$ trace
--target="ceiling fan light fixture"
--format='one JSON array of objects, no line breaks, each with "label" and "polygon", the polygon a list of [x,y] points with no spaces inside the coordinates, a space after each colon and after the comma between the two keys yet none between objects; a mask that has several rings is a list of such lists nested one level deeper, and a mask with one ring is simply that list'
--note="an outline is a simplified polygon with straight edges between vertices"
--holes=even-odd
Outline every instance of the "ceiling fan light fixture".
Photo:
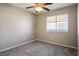
[{"label": "ceiling fan light fixture", "polygon": [[26,9],[33,8],[35,8],[35,12],[38,13],[39,13],[45,10],[46,11],[50,11],[50,9],[45,6],[49,5],[53,3],[34,3],[34,5],[32,6],[26,7]]},{"label": "ceiling fan light fixture", "polygon": [[41,12],[43,11],[43,8],[41,7],[36,7],[36,11]]}]

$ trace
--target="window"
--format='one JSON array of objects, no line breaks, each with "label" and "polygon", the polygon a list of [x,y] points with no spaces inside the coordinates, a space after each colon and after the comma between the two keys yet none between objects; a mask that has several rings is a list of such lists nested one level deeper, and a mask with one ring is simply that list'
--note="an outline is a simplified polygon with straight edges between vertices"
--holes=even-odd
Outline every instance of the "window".
[{"label": "window", "polygon": [[47,17],[47,28],[46,26],[47,30],[47,31],[58,32],[68,32],[68,14],[63,14],[65,15],[60,15]]}]

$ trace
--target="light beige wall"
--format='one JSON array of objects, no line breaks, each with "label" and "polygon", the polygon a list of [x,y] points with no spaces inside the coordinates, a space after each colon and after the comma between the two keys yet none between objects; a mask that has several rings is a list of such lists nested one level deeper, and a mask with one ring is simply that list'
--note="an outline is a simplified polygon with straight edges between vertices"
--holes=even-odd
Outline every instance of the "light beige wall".
[{"label": "light beige wall", "polygon": [[[72,6],[60,9],[55,10],[45,13],[38,15],[37,14],[36,25],[36,33],[35,34],[37,35],[35,35],[37,39],[44,40],[50,42],[52,42],[64,45],[75,47],[77,47],[77,6],[75,5]],[[62,14],[69,14],[68,25],[68,32],[47,32],[46,29],[46,17],[56,15],[61,15]]]},{"label": "light beige wall", "polygon": [[33,32],[34,28],[33,29],[34,25],[34,15],[33,14],[20,9],[21,8],[18,8],[8,4],[0,4],[0,50],[11,47],[21,44],[27,42],[31,41],[32,39]]}]

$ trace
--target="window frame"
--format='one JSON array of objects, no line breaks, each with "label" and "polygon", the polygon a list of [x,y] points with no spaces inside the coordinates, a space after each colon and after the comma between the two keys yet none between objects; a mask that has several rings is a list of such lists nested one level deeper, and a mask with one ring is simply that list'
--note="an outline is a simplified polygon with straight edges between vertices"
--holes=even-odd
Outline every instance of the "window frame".
[{"label": "window frame", "polygon": [[[69,18],[68,20],[68,14],[64,14],[60,15],[55,15],[56,19],[55,18],[55,22],[50,22],[52,23],[56,23],[55,27],[56,25],[56,29],[48,29],[48,27],[47,27],[49,22],[48,21],[47,17],[48,18],[47,16],[46,21],[46,28],[47,32],[63,32],[68,32],[68,22]],[[62,31],[58,30],[58,25],[57,27],[58,22],[67,22],[67,27],[66,31],[64,31],[63,29],[61,30]],[[59,16],[63,16],[61,15],[67,15],[67,16],[66,20],[64,20],[58,21],[57,17]],[[50,16],[48,17],[52,17],[54,16]]]}]

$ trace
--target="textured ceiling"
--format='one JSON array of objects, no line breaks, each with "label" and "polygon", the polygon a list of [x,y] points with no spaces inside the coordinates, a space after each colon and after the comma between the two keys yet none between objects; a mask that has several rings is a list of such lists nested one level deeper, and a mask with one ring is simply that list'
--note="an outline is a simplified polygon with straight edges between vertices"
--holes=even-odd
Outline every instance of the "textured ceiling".
[{"label": "textured ceiling", "polygon": [[[33,3],[11,3],[11,5],[18,7],[27,11],[34,13],[36,13],[34,8],[26,9],[25,8],[25,7],[32,6],[35,4]],[[70,6],[75,4],[73,3],[54,3],[52,4],[47,6],[47,8],[49,8],[51,10],[57,9]],[[44,10],[44,11],[41,13],[48,12]]]}]

